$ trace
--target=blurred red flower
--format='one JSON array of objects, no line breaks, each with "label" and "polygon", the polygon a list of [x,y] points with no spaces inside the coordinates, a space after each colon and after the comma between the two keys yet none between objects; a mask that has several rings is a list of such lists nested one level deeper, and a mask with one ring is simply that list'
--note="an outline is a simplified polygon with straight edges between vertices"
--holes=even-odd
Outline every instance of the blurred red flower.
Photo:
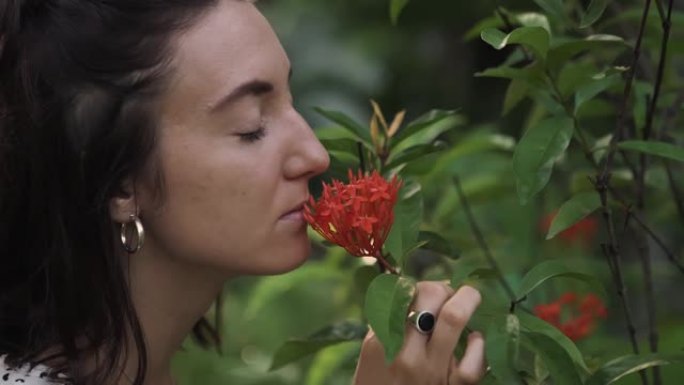
[{"label": "blurred red flower", "polygon": [[558,300],[550,303],[537,305],[534,309],[535,315],[558,328],[569,338],[576,341],[586,337],[595,329],[597,318],[607,318],[607,311],[603,303],[599,297],[593,294],[587,294],[580,300],[576,294],[572,292],[568,292],[561,296]]},{"label": "blurred red flower", "polygon": [[[567,244],[578,244],[587,245],[592,243],[598,231],[598,221],[592,216],[588,216],[578,222],[560,233],[557,236],[561,241]],[[539,225],[540,231],[544,234],[548,233],[553,220],[557,214],[557,211],[556,211],[547,215],[542,218]]]},{"label": "blurred red flower", "polygon": [[323,193],[317,202],[311,197],[304,209],[304,217],[314,230],[320,234],[326,239],[344,248],[351,254],[355,256],[371,256],[375,257],[384,264],[381,253],[382,247],[388,235],[394,220],[393,210],[401,183],[396,176],[390,181],[385,180],[376,170],[369,175],[364,175],[359,171],[356,176],[349,169],[349,183],[345,184],[334,179],[331,184],[323,183]]}]

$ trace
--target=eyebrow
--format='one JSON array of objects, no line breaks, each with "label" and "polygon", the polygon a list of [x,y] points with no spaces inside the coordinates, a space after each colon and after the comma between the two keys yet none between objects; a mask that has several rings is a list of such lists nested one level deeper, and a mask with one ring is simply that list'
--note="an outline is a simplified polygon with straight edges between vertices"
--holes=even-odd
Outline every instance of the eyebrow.
[{"label": "eyebrow", "polygon": [[[225,96],[219,99],[216,103],[212,104],[209,108],[210,113],[220,110],[225,106],[241,98],[248,96],[255,96],[257,97],[272,92],[274,88],[273,84],[267,81],[255,79],[243,84],[234,89],[234,90]],[[289,69],[288,76],[288,81],[292,76],[292,68]]]}]

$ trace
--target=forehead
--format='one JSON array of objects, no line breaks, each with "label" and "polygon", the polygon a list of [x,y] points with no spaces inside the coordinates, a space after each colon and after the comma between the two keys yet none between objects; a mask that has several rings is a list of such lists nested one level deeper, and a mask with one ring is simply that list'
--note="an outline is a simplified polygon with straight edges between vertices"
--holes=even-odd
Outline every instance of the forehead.
[{"label": "forehead", "polygon": [[182,34],[175,43],[175,53],[173,59],[176,85],[183,88],[185,92],[201,92],[201,101],[206,102],[249,80],[256,79],[273,80],[289,68],[288,59],[276,35],[268,22],[250,1],[222,0],[218,5],[196,21],[194,25]]}]

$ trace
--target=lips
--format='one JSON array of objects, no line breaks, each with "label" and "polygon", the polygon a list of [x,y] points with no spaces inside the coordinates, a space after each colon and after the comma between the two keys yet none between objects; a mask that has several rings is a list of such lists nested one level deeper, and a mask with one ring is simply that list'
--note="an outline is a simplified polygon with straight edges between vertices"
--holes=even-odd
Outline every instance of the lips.
[{"label": "lips", "polygon": [[303,211],[306,200],[301,201],[301,202],[285,213],[280,217],[281,219],[290,218],[298,218],[303,217]]}]

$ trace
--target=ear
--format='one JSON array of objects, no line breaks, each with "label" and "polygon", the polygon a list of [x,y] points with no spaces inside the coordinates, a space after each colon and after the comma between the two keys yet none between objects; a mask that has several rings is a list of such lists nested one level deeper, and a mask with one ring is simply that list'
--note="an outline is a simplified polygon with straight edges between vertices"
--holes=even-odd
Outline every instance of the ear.
[{"label": "ear", "polygon": [[138,215],[138,201],[135,186],[131,178],[123,181],[119,190],[109,201],[109,211],[111,219],[115,222],[120,223],[124,223],[129,221],[131,215]]}]

